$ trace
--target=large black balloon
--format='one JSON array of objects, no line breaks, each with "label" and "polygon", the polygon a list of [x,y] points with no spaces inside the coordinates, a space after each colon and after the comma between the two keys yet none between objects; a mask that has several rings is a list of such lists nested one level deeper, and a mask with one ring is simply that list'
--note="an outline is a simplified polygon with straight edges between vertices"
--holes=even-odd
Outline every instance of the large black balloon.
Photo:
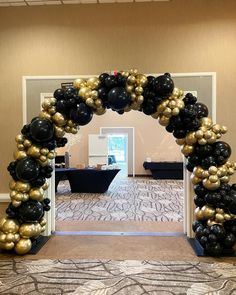
[{"label": "large black balloon", "polygon": [[173,91],[174,87],[174,83],[172,79],[171,78],[170,74],[166,73],[168,74],[166,74],[156,77],[154,82],[153,83],[153,88],[154,90],[157,94],[162,96],[165,97],[169,96]]},{"label": "large black balloon", "polygon": [[116,87],[112,89],[111,89],[108,94],[108,101],[112,109],[117,111],[122,110],[131,102],[131,100],[130,96],[123,87]]},{"label": "large black balloon", "polygon": [[30,201],[23,202],[18,208],[18,213],[20,220],[22,220],[24,222],[34,222],[39,221],[42,217],[44,213],[43,205],[39,202],[34,200],[28,200]]},{"label": "large black balloon", "polygon": [[79,125],[83,126],[84,125],[88,124],[92,119],[93,115],[91,108],[89,107],[84,103],[79,103],[76,109],[72,109],[70,113],[70,117],[73,121]]},{"label": "large black balloon", "polygon": [[40,171],[40,167],[38,163],[37,163],[35,159],[28,157],[27,157],[18,161],[16,165],[16,174],[19,179],[26,182],[29,182],[35,179],[39,176]]},{"label": "large black balloon", "polygon": [[58,90],[57,88],[54,92],[54,98],[56,98],[58,100],[63,100],[64,99],[64,95],[65,93],[64,89],[60,88]]},{"label": "large black balloon", "polygon": [[33,119],[30,125],[30,133],[32,138],[37,142],[45,142],[50,141],[53,137],[54,131],[52,123],[48,120],[37,117],[38,118]]}]

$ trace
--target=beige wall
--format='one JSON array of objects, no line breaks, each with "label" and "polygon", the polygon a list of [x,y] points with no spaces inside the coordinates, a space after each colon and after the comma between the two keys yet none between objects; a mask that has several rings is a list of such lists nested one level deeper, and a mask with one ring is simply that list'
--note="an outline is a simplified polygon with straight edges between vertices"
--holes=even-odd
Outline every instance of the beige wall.
[{"label": "beige wall", "polygon": [[[7,192],[7,185],[8,179],[6,167],[12,156],[14,148],[14,137],[19,132],[22,122],[21,79],[23,75],[49,75],[84,74],[98,74],[104,70],[137,68],[142,72],[182,72],[213,71],[217,72],[217,122],[228,126],[231,131],[223,138],[230,143],[235,151],[236,141],[234,137],[236,129],[233,119],[236,102],[235,96],[236,88],[234,81],[236,73],[236,60],[235,56],[236,48],[236,2],[232,0],[225,1],[215,0],[174,0],[169,3],[156,3],[101,5],[55,6],[48,7],[0,8],[0,115],[0,125],[2,130],[1,143],[0,182],[0,192]],[[234,152],[231,160],[235,160]]]}]

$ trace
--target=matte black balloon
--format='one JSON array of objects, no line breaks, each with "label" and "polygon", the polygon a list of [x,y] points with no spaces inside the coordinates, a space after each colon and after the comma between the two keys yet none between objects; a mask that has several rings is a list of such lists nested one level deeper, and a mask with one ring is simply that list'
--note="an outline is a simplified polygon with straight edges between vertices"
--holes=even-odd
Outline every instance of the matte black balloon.
[{"label": "matte black balloon", "polygon": [[217,141],[219,142],[216,142],[212,145],[213,149],[213,154],[215,158],[218,165],[222,165],[227,162],[227,161],[231,154],[231,148],[228,143],[221,141]]},{"label": "matte black balloon", "polygon": [[195,153],[200,156],[203,157],[205,157],[211,155],[213,153],[213,149],[212,145],[208,144],[204,145],[196,145],[195,148]]},{"label": "matte black balloon", "polygon": [[152,102],[154,101],[149,100],[151,101],[145,102],[142,106],[142,110],[144,114],[149,116],[150,115],[155,113],[156,111],[156,105]]},{"label": "matte black balloon", "polygon": [[207,117],[209,112],[208,111],[208,110],[207,106],[202,103],[199,103],[199,102],[194,105],[194,106],[196,113],[197,118],[199,119],[203,117]]},{"label": "matte black balloon", "polygon": [[56,100],[62,100],[66,98],[64,96],[65,92],[62,88],[58,88],[60,89],[56,89],[54,92],[54,98],[58,99]]},{"label": "matte black balloon", "polygon": [[99,79],[102,85],[104,86],[105,85],[105,81],[108,76],[109,78],[109,74],[107,73],[102,73],[99,77]]},{"label": "matte black balloon", "polygon": [[175,128],[181,129],[185,127],[184,126],[182,122],[181,118],[178,114],[177,116],[172,116],[170,119],[170,124]]},{"label": "matte black balloon", "polygon": [[30,133],[33,139],[34,140],[39,143],[42,142],[46,142],[52,139],[54,131],[52,123],[49,120],[40,118],[37,118],[31,122],[30,127]]},{"label": "matte black balloon", "polygon": [[236,183],[235,183],[231,185],[231,189],[236,191]]},{"label": "matte black balloon", "polygon": [[205,199],[196,195],[194,198],[194,202],[197,207],[201,207],[205,205],[206,204]]},{"label": "matte black balloon", "polygon": [[180,139],[185,137],[187,132],[186,131],[185,129],[176,129],[175,131],[174,129],[173,135],[174,137]]},{"label": "matte black balloon", "polygon": [[72,109],[70,113],[70,118],[76,123],[82,126],[87,124],[92,120],[93,114],[91,109],[84,103],[80,103],[77,107],[76,109]]},{"label": "matte black balloon", "polygon": [[186,168],[188,171],[193,172],[193,171],[195,167],[195,165],[190,162],[187,161]]},{"label": "matte black balloon", "polygon": [[34,187],[40,187],[44,185],[46,181],[47,180],[43,177],[38,177],[38,178],[30,182],[33,188]]},{"label": "matte black balloon", "polygon": [[117,110],[115,111],[123,110],[131,101],[130,95],[129,95],[123,87],[116,87],[112,89],[111,89],[108,94],[108,101],[112,109]]},{"label": "matte black balloon", "polygon": [[29,182],[35,179],[39,176],[40,171],[40,167],[38,163],[35,159],[28,157],[27,157],[18,161],[16,167],[16,174],[18,178],[22,181],[27,182]]},{"label": "matte black balloon", "polygon": [[201,163],[201,167],[206,170],[207,169],[211,166],[216,166],[216,161],[214,157],[212,156],[208,156],[202,160]]},{"label": "matte black balloon", "polygon": [[28,200],[30,201],[23,202],[18,208],[18,214],[20,219],[24,222],[34,222],[39,221],[42,217],[44,213],[43,206],[40,202],[33,200]]},{"label": "matte black balloon", "polygon": [[221,194],[216,192],[211,192],[207,193],[205,197],[205,202],[206,200],[207,204],[215,206],[216,205],[220,202],[221,202]]},{"label": "matte black balloon", "polygon": [[195,131],[199,129],[201,125],[199,120],[197,119],[193,119],[192,121],[186,124],[186,130],[191,131]]},{"label": "matte black balloon", "polygon": [[185,106],[181,111],[181,117],[185,117],[192,118],[196,117],[196,111],[194,105],[189,104]]},{"label": "matte black balloon", "polygon": [[200,243],[204,248],[205,246],[208,242],[208,240],[207,236],[202,236],[199,240]]},{"label": "matte black balloon", "polygon": [[223,242],[224,247],[229,249],[233,247],[236,242],[236,238],[235,238],[234,234],[230,233],[227,233]]},{"label": "matte black balloon", "polygon": [[174,83],[169,74],[163,74],[165,75],[158,76],[153,83],[153,87],[155,91],[157,94],[162,96],[165,97],[169,96],[173,91],[174,87]]},{"label": "matte black balloon", "polygon": [[194,222],[193,220],[192,227],[192,228],[195,233],[196,229],[200,226],[203,226],[201,222],[196,220]]},{"label": "matte black balloon", "polygon": [[208,239],[209,243],[214,243],[218,241],[216,240],[218,240],[216,235],[214,234],[209,234]]},{"label": "matte black balloon", "polygon": [[118,74],[114,77],[116,77],[117,85],[117,86],[121,87],[125,87],[126,83],[126,81],[127,79],[119,73],[116,73]]},{"label": "matte black balloon", "polygon": [[201,197],[204,197],[209,191],[200,183],[194,186],[194,190],[195,194]]},{"label": "matte black balloon", "polygon": [[204,228],[206,228],[202,225],[203,226],[198,226],[195,231],[196,238],[199,239],[203,236],[204,236]]},{"label": "matte black balloon", "polygon": [[77,106],[76,96],[73,97],[68,99],[67,98],[66,104],[67,102],[68,109],[69,109],[73,108]]},{"label": "matte black balloon", "polygon": [[106,88],[104,87],[100,87],[98,90],[98,97],[104,102],[105,100],[105,103],[108,99],[108,92]]}]

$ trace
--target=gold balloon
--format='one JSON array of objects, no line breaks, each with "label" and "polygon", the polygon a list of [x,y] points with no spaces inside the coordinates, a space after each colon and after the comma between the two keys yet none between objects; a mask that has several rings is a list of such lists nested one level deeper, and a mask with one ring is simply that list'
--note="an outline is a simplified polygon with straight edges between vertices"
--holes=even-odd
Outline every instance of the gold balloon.
[{"label": "gold balloon", "polygon": [[89,98],[87,98],[86,101],[86,105],[91,106],[89,107],[94,107],[95,106],[94,101],[91,97]]},{"label": "gold balloon", "polygon": [[96,99],[95,102],[95,104],[97,108],[102,107],[102,100],[100,99]]},{"label": "gold balloon", "polygon": [[22,201],[24,202],[28,200],[29,199],[29,195],[27,193],[23,193]]},{"label": "gold balloon", "polygon": [[138,85],[135,89],[135,93],[138,95],[141,95],[143,92],[143,87],[139,86]]},{"label": "gold balloon", "polygon": [[215,221],[220,223],[224,222],[224,215],[223,215],[219,213],[218,212],[215,216]]},{"label": "gold balloon", "polygon": [[26,193],[30,190],[30,184],[28,183],[23,182],[19,181],[17,181],[15,186],[15,190],[19,192]]},{"label": "gold balloon", "polygon": [[163,115],[169,118],[171,117],[172,111],[169,107],[166,107],[164,111],[163,110]]},{"label": "gold balloon", "polygon": [[216,175],[218,171],[218,168],[215,166],[210,166],[208,170],[211,175]]},{"label": "gold balloon", "polygon": [[39,222],[42,227],[46,225],[47,223],[45,218],[44,217],[39,221],[41,222]]},{"label": "gold balloon", "polygon": [[72,135],[73,134],[77,134],[78,132],[78,131],[77,127],[72,127],[71,130]]},{"label": "gold balloon", "polygon": [[220,181],[224,183],[228,183],[230,179],[230,177],[228,176],[224,176],[220,178]]},{"label": "gold balloon", "polygon": [[25,146],[22,144],[17,144],[17,149],[20,151],[24,151],[25,150]]},{"label": "gold balloon", "polygon": [[79,89],[85,86],[86,85],[86,81],[84,79],[80,78],[76,79],[73,83],[74,87],[77,89]]},{"label": "gold balloon", "polygon": [[219,179],[217,182],[213,183],[208,179],[203,179],[203,186],[208,189],[211,190],[216,190],[218,187],[219,189],[220,183]]},{"label": "gold balloon", "polygon": [[207,225],[210,226],[217,224],[218,223],[214,220],[208,219],[207,221]]},{"label": "gold balloon", "polygon": [[167,126],[169,123],[169,118],[168,118],[165,116],[160,116],[159,119],[159,124],[163,126]]},{"label": "gold balloon", "polygon": [[172,114],[173,116],[177,116],[179,114],[180,110],[177,106],[176,108],[172,109]]},{"label": "gold balloon", "polygon": [[2,232],[0,232],[0,243],[5,243],[6,241],[6,234]]},{"label": "gold balloon", "polygon": [[6,239],[5,237],[6,242],[15,242],[15,235],[12,233],[8,233],[7,235],[6,233]]},{"label": "gold balloon", "polygon": [[49,186],[49,183],[45,182],[42,187],[43,190],[47,190]]},{"label": "gold balloon", "polygon": [[211,138],[207,139],[207,142],[210,144],[212,144],[216,142],[217,138],[216,134],[214,133],[213,132]]},{"label": "gold balloon", "polygon": [[213,183],[217,183],[215,182],[219,181],[219,179],[217,175],[210,175],[209,177],[209,181]]},{"label": "gold balloon", "polygon": [[231,218],[230,214],[224,214],[224,219],[227,220],[231,220]]},{"label": "gold balloon", "polygon": [[19,233],[22,238],[29,238],[37,236],[41,233],[41,227],[39,223],[33,224],[35,223],[25,223],[20,226]]},{"label": "gold balloon", "polygon": [[202,173],[202,178],[208,178],[209,176],[209,172],[206,170],[205,169]]},{"label": "gold balloon", "polygon": [[202,176],[202,172],[205,171],[200,167],[198,166],[193,169],[193,174],[198,177],[201,177]]},{"label": "gold balloon", "polygon": [[18,150],[14,152],[14,156],[13,154],[15,160],[20,160],[25,158],[26,156],[27,158],[27,155],[25,151],[20,151]]},{"label": "gold balloon", "polygon": [[198,143],[201,145],[206,145],[207,144],[207,140],[203,138],[202,138],[198,140]]},{"label": "gold balloon", "polygon": [[15,189],[16,181],[12,180],[9,182],[9,187],[12,191],[13,190]]},{"label": "gold balloon", "polygon": [[50,98],[49,99],[49,100],[52,106],[56,105],[57,99],[53,97],[52,97]]},{"label": "gold balloon", "polygon": [[195,133],[195,137],[198,139],[202,139],[204,135],[204,132],[201,130],[197,130]]},{"label": "gold balloon", "polygon": [[98,88],[100,84],[100,80],[96,77],[91,77],[93,78],[89,78],[87,81],[87,86],[92,89],[93,89],[93,90]]},{"label": "gold balloon", "polygon": [[223,134],[227,133],[228,129],[226,126],[221,126],[221,133]]},{"label": "gold balloon", "polygon": [[198,207],[195,209],[195,214],[196,220],[203,220],[204,219],[204,215],[202,210]]},{"label": "gold balloon", "polygon": [[43,200],[44,192],[45,191],[41,188],[32,188],[29,193],[29,197],[34,200],[41,201]]},{"label": "gold balloon", "polygon": [[46,111],[42,111],[39,113],[39,117],[43,119],[51,120],[51,114],[50,114]]},{"label": "gold balloon", "polygon": [[50,151],[46,148],[44,148],[40,149],[41,156],[42,155],[46,156],[49,152]]},{"label": "gold balloon", "polygon": [[27,151],[27,155],[37,158],[39,158],[41,156],[40,147],[33,145],[31,145]]},{"label": "gold balloon", "polygon": [[23,201],[23,193],[19,192],[17,193],[16,194],[14,197],[15,200],[18,201]]},{"label": "gold balloon", "polygon": [[47,110],[52,106],[51,103],[50,99],[47,98],[46,97],[42,103],[42,108],[45,110]]},{"label": "gold balloon", "polygon": [[13,219],[7,218],[6,222],[4,223],[2,227],[2,231],[6,233],[17,233],[19,229],[19,222],[17,220]]},{"label": "gold balloon", "polygon": [[137,85],[139,85],[143,87],[145,87],[146,86],[148,81],[146,76],[142,74],[138,74],[136,77],[136,81]]},{"label": "gold balloon", "polygon": [[0,231],[2,231],[2,228],[4,224],[8,219],[7,217],[2,217],[0,220]]},{"label": "gold balloon", "polygon": [[213,123],[211,118],[207,117],[202,117],[200,121],[201,121],[201,126],[203,126],[207,128],[208,129],[210,129],[212,127]]},{"label": "gold balloon", "polygon": [[137,96],[137,103],[141,105],[143,103],[144,99],[145,98],[141,95]]},{"label": "gold balloon", "polygon": [[94,90],[92,90],[91,93],[91,98],[93,99],[97,99],[98,97],[98,91]]},{"label": "gold balloon", "polygon": [[22,134],[20,134],[15,137],[15,141],[18,143],[23,143],[25,138],[24,137]]},{"label": "gold balloon", "polygon": [[73,127],[65,126],[65,129],[64,129],[66,133],[71,133],[71,128]]},{"label": "gold balloon", "polygon": [[5,243],[1,243],[0,241],[0,249],[9,250],[13,249],[15,244],[13,242]]},{"label": "gold balloon", "polygon": [[79,91],[79,96],[83,98],[87,97],[85,96],[88,91],[90,92],[91,90],[87,87],[81,87]]},{"label": "gold balloon", "polygon": [[55,158],[56,156],[53,152],[49,152],[47,156],[47,158],[51,160]]},{"label": "gold balloon", "polygon": [[205,205],[205,206],[202,207],[201,210],[203,213],[204,219],[209,219],[213,217],[214,217],[215,213],[215,209],[214,209],[210,207]]},{"label": "gold balloon", "polygon": [[192,174],[191,174],[190,178],[192,183],[195,185],[201,182],[201,178],[198,177]]},{"label": "gold balloon", "polygon": [[24,147],[28,148],[29,147],[33,144],[32,143],[30,140],[26,139],[25,139],[23,143]]},{"label": "gold balloon", "polygon": [[212,127],[212,131],[215,133],[219,133],[221,130],[221,128],[219,124],[214,124]]},{"label": "gold balloon", "polygon": [[176,143],[179,145],[184,145],[185,143],[185,138],[181,138],[183,139],[176,139]]},{"label": "gold balloon", "polygon": [[15,207],[19,207],[21,205],[21,201],[12,200],[12,205]]},{"label": "gold balloon", "polygon": [[43,162],[47,161],[47,157],[42,155],[39,157],[39,160]]},{"label": "gold balloon", "polygon": [[192,145],[186,145],[186,144],[181,148],[181,152],[185,155],[187,156],[188,155],[192,153],[194,149]]},{"label": "gold balloon", "polygon": [[60,113],[58,112],[56,112],[53,116],[52,118],[56,125],[60,127],[63,126],[65,126],[67,122],[66,118]]},{"label": "gold balloon", "polygon": [[56,112],[56,107],[53,106],[48,109],[48,113],[51,115],[54,115]]},{"label": "gold balloon", "polygon": [[69,127],[73,127],[74,126],[74,122],[72,120],[68,120],[67,123],[67,124]]},{"label": "gold balloon", "polygon": [[30,251],[30,250],[32,246],[31,240],[30,239],[26,239],[22,238],[16,243],[15,248],[16,253],[21,255],[25,254]]},{"label": "gold balloon", "polygon": [[135,76],[131,75],[127,78],[127,84],[129,85],[133,85],[136,81],[136,80]]},{"label": "gold balloon", "polygon": [[65,134],[64,128],[63,127],[59,127],[55,125],[54,126],[54,132],[56,137],[62,138]]}]

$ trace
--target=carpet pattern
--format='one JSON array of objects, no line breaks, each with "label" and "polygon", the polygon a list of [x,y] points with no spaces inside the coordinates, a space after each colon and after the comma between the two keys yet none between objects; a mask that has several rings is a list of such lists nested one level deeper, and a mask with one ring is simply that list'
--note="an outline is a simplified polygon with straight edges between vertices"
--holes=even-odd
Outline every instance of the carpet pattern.
[{"label": "carpet pattern", "polygon": [[208,263],[177,261],[133,261],[127,260],[123,261],[101,260],[16,260],[7,259],[9,260],[0,260],[0,294],[15,295],[27,294],[34,295],[43,294],[96,295],[121,295],[130,294],[141,295],[146,294],[157,295],[182,294],[193,295],[236,295],[236,265],[223,263]]},{"label": "carpet pattern", "polygon": [[145,178],[117,178],[110,186],[108,192],[101,194],[71,193],[68,181],[60,182],[56,196],[56,221],[72,221],[76,220],[81,221],[164,221],[175,221],[179,222],[183,221],[183,180],[157,180]]}]

